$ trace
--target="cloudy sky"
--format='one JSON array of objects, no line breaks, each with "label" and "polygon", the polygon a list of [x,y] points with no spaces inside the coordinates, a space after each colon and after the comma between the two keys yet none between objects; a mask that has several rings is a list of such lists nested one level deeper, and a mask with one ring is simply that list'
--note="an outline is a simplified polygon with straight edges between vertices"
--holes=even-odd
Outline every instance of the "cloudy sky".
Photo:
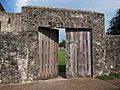
[{"label": "cloudy sky", "polygon": [[[65,8],[77,9],[82,10],[87,10],[100,12],[105,14],[105,27],[107,30],[109,23],[110,19],[114,16],[117,9],[120,8],[120,0],[0,0],[0,1],[4,6],[6,11],[11,12],[19,12],[21,11],[21,7],[24,6],[30,5],[35,6],[45,6],[50,7]],[[61,40],[65,35],[63,33],[63,32],[62,30],[60,37],[61,35]]]}]

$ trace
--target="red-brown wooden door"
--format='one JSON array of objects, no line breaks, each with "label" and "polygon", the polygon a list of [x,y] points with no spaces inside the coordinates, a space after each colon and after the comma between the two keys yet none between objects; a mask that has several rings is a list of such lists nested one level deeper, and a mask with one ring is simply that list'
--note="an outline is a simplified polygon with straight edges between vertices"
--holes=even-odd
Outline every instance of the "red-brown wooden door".
[{"label": "red-brown wooden door", "polygon": [[66,29],[66,46],[67,56],[66,71],[66,76],[69,78],[76,77],[87,76],[91,76],[91,34],[90,30],[72,29]]},{"label": "red-brown wooden door", "polygon": [[39,61],[40,61],[39,65],[38,78],[41,79],[47,79],[55,77],[58,75],[58,45],[59,35],[59,31],[55,29],[43,28],[39,28],[39,39],[38,37],[39,43]]}]

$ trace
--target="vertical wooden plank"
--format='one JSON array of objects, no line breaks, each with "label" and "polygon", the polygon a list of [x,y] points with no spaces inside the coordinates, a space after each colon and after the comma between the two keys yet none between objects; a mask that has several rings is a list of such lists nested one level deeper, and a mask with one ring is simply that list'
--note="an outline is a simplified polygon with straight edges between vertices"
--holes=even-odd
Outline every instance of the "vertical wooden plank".
[{"label": "vertical wooden plank", "polygon": [[87,32],[85,32],[84,39],[85,37],[84,42],[84,48],[85,46],[84,50],[85,60],[85,77],[87,74],[87,44],[86,46],[87,42],[86,44],[87,36]]},{"label": "vertical wooden plank", "polygon": [[68,74],[69,76],[69,60],[70,62],[69,57],[69,37],[68,39],[69,35],[69,32],[66,31],[66,52],[67,56],[66,59],[67,57],[66,66],[66,76],[69,77]]},{"label": "vertical wooden plank", "polygon": [[51,51],[51,29],[49,32],[49,78],[52,77],[52,73],[51,68],[52,70],[51,66],[52,67],[51,61],[52,57],[51,54],[52,56]]},{"label": "vertical wooden plank", "polygon": [[40,63],[40,67],[39,71],[40,69],[39,74],[39,78],[41,79],[43,72],[42,74],[43,70],[43,63],[42,65],[43,61],[43,53],[41,48],[42,46],[42,35],[43,37],[42,31],[43,30],[39,29],[39,55]]},{"label": "vertical wooden plank", "polygon": [[45,59],[44,48],[45,48],[44,45],[44,30],[42,30],[42,71],[43,69],[42,77],[44,80],[45,72]]},{"label": "vertical wooden plank", "polygon": [[44,73],[44,79],[46,79],[46,58],[47,60],[46,55],[46,45],[47,47],[46,42],[46,31],[48,30],[44,30],[44,71],[45,75]]},{"label": "vertical wooden plank", "polygon": [[46,35],[46,30],[44,30],[44,51],[43,49],[44,53],[43,51],[44,55],[44,79],[46,79],[46,37],[45,33]]},{"label": "vertical wooden plank", "polygon": [[88,76],[89,68],[88,55],[88,33],[90,32],[87,32],[86,44],[87,46],[86,45],[87,51],[87,72],[86,76]]},{"label": "vertical wooden plank", "polygon": [[72,59],[71,54],[71,50],[70,52],[71,48],[70,46],[71,42],[70,43],[71,39],[71,32],[69,32],[69,38],[68,36],[69,41],[68,46],[69,46],[68,50],[70,51],[68,51],[69,55],[69,59],[68,64],[69,62],[68,66],[69,64],[69,76],[71,76],[71,68],[72,70],[71,63],[71,57]]},{"label": "vertical wooden plank", "polygon": [[80,46],[80,41],[81,43],[80,38],[80,32],[77,32],[77,38],[78,42],[77,45],[77,75],[80,76],[80,68],[81,70],[80,61],[81,60],[80,57],[81,59],[80,54],[80,49],[81,51]]},{"label": "vertical wooden plank", "polygon": [[54,53],[54,76],[56,76],[56,49],[57,51],[56,46],[56,35],[57,33],[55,29],[54,32],[54,38],[55,36],[54,43],[54,50],[55,48]]},{"label": "vertical wooden plank", "polygon": [[77,51],[78,53],[77,48],[77,42],[78,44],[77,36],[77,32],[75,30],[74,35],[74,42],[75,40],[74,45],[74,64],[75,70],[74,68],[75,73],[75,77],[79,76],[76,74],[78,73],[77,68],[77,62],[78,64],[77,59]]},{"label": "vertical wooden plank", "polygon": [[48,35],[47,37],[49,30],[45,30],[45,59],[46,63],[45,61],[46,72],[45,79],[49,78],[48,77],[48,48],[47,50],[48,46]]},{"label": "vertical wooden plank", "polygon": [[81,49],[80,47],[81,51],[81,63],[80,61],[81,69],[81,76],[84,76],[84,56],[83,51],[84,53],[84,47],[83,49],[84,45],[84,42],[83,44],[84,40],[84,39],[83,35],[84,37],[84,32],[81,32],[80,39],[81,37],[81,44],[80,42]]},{"label": "vertical wooden plank", "polygon": [[83,70],[84,74],[83,74],[85,77],[85,32],[83,32],[83,65],[84,69]]},{"label": "vertical wooden plank", "polygon": [[91,76],[91,41],[90,43],[91,39],[91,35],[89,31],[88,34],[88,68],[89,68],[88,72],[88,76]]},{"label": "vertical wooden plank", "polygon": [[58,67],[57,69],[58,65],[58,49],[57,44],[58,46],[58,41],[59,31],[56,30],[56,38],[57,36],[56,41],[56,61],[55,65],[56,71],[55,69],[56,73],[56,77],[58,74],[58,69],[57,71]]},{"label": "vertical wooden plank", "polygon": [[53,78],[55,75],[55,30],[53,33]]},{"label": "vertical wooden plank", "polygon": [[54,57],[55,51],[55,44],[54,46],[55,42],[54,44],[55,40],[54,42],[55,34],[54,36],[55,32],[54,31],[53,36],[53,78],[55,75],[54,76],[55,72],[55,66],[54,68],[55,64],[55,55]]},{"label": "vertical wooden plank", "polygon": [[52,77],[54,77],[54,33],[52,33]]},{"label": "vertical wooden plank", "polygon": [[48,33],[48,78],[50,78],[50,37],[49,39],[50,35],[50,30]]},{"label": "vertical wooden plank", "polygon": [[49,31],[50,37],[50,56],[49,67],[50,77],[52,77],[52,49],[53,51],[52,46],[52,31],[51,30]]},{"label": "vertical wooden plank", "polygon": [[85,76],[86,72],[86,33],[87,32],[83,31],[83,64],[82,62],[83,66],[83,76]]},{"label": "vertical wooden plank", "polygon": [[87,68],[86,72],[86,76],[88,76],[88,68],[89,70],[88,61],[88,32],[86,32],[86,68]]},{"label": "vertical wooden plank", "polygon": [[74,32],[71,32],[71,42],[70,46],[71,58],[71,75],[74,76],[75,75],[74,70],[75,72],[74,68],[75,70],[74,63],[74,48],[75,46],[73,42],[74,42],[74,34],[73,36]]},{"label": "vertical wooden plank", "polygon": [[38,40],[39,42],[39,53],[38,51],[39,55],[39,64],[41,65],[39,65],[38,78],[40,78],[42,74],[42,67],[41,62],[42,64],[42,58],[41,54],[42,52],[40,47],[42,46],[41,43],[41,39],[42,41],[41,36],[41,31],[39,30]]},{"label": "vertical wooden plank", "polygon": [[66,69],[67,67],[66,72],[66,74],[68,78],[73,74],[71,74],[72,70],[71,72],[72,68],[71,65],[72,67],[71,62],[71,57],[72,59],[71,54],[71,32],[67,32],[66,35],[67,35],[66,39],[67,41],[66,45],[67,51],[67,62]]}]

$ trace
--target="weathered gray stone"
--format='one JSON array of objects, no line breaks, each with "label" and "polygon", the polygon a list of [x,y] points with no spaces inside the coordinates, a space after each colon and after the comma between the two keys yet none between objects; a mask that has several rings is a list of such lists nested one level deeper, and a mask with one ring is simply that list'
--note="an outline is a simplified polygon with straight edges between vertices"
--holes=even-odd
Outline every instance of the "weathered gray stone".
[{"label": "weathered gray stone", "polygon": [[21,13],[10,13],[2,12],[0,11],[1,32],[0,33],[0,83],[4,84],[15,83],[19,83],[23,82],[28,81],[38,80],[39,60],[38,50],[39,46],[38,41],[38,27],[46,27],[55,28],[59,27],[68,28],[84,28],[91,29],[92,35],[92,42],[91,40],[92,48],[93,74],[94,76],[98,76],[103,74],[116,73],[120,73],[120,36],[106,36],[104,33],[104,14],[99,13],[95,12],[83,11],[78,10],[60,9],[53,8],[37,7],[32,7],[28,6],[30,7],[23,7]]}]

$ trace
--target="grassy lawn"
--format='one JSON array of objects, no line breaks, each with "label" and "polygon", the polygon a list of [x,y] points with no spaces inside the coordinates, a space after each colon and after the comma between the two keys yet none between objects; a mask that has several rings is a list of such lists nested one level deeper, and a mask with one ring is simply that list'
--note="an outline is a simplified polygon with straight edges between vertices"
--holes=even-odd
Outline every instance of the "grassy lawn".
[{"label": "grassy lawn", "polygon": [[120,84],[119,86],[120,80],[119,82],[120,74],[120,73],[117,74],[113,73],[109,75],[103,75],[96,78],[98,78],[106,81],[118,87],[118,89],[116,90],[120,90]]},{"label": "grassy lawn", "polygon": [[103,75],[96,78],[98,78],[104,80],[110,80],[118,78],[120,78],[120,74],[111,74],[109,75]]},{"label": "grassy lawn", "polygon": [[59,60],[59,73],[64,72],[66,72],[66,51],[64,50],[59,50],[58,56]]},{"label": "grassy lawn", "polygon": [[64,50],[59,50],[58,56],[59,60],[59,65],[66,65],[66,51]]}]

